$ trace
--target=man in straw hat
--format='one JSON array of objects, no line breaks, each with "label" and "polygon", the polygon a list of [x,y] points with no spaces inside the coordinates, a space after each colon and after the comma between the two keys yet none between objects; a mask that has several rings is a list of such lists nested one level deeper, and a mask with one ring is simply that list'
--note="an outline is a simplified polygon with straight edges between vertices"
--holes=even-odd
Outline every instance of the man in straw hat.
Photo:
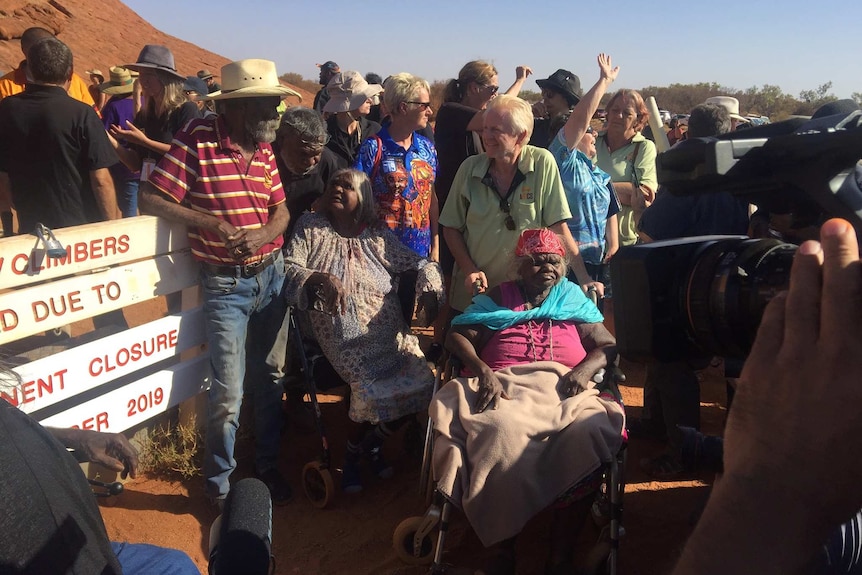
[{"label": "man in straw hat", "polygon": [[[176,134],[172,145],[141,189],[141,205],[146,212],[186,224],[193,256],[200,262],[207,330],[213,375],[206,428],[206,452],[203,470],[207,495],[217,502],[225,498],[230,488],[229,477],[236,465],[234,451],[246,364],[252,371],[247,379],[254,406],[257,475],[269,488],[274,504],[285,504],[292,498],[291,488],[276,467],[282,418],[281,405],[282,387],[276,373],[281,366],[268,366],[266,361],[285,315],[284,299],[279,297],[284,279],[284,264],[281,252],[282,236],[290,219],[271,144],[279,124],[276,108],[284,97],[299,94],[279,84],[274,62],[251,58],[231,63],[221,68],[222,90],[207,96],[217,103],[218,116],[194,120]],[[246,363],[246,348],[250,355]]]},{"label": "man in straw hat", "polygon": [[206,69],[202,69],[197,72],[197,78],[205,82],[207,89],[207,93],[212,93],[216,92],[221,91],[221,87],[215,80],[214,75],[210,71]]},{"label": "man in straw hat", "polygon": [[[135,115],[135,104],[133,96],[134,86],[134,80],[129,70],[123,67],[115,66],[109,69],[109,81],[99,84],[98,88],[102,94],[109,98],[102,109],[102,122],[107,132],[112,125],[125,126],[127,121],[133,123]],[[139,183],[139,173],[129,169],[121,161],[110,168],[117,194],[117,202],[123,217],[133,217],[138,215],[137,199]],[[121,140],[120,145],[126,147],[127,143]]]},{"label": "man in straw hat", "polygon": [[730,96],[715,96],[707,99],[703,104],[714,104],[722,107],[726,109],[729,115],[731,124],[731,131],[735,131],[740,123],[749,123],[748,119],[740,115],[740,108],[738,99]]}]

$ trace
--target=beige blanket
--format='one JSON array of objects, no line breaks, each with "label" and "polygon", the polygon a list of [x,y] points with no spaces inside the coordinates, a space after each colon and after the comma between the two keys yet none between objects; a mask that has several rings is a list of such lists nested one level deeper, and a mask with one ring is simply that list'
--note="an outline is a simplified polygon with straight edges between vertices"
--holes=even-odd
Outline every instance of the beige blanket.
[{"label": "beige blanket", "polygon": [[595,388],[566,399],[559,392],[559,379],[570,370],[563,365],[553,361],[509,367],[496,373],[511,400],[501,400],[499,409],[476,413],[474,408],[478,389],[478,378],[457,378],[444,385],[433,398],[429,411],[436,431],[433,455],[433,472],[439,490],[463,510],[482,543],[487,546],[518,534],[528,520],[605,462],[610,462],[621,446],[621,431],[624,425],[624,411],[620,405],[601,396]]}]

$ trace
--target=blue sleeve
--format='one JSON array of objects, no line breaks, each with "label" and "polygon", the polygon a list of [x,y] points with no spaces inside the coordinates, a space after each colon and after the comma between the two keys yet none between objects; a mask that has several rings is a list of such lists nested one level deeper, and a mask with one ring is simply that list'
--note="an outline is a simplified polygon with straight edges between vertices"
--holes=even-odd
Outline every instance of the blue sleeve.
[{"label": "blue sleeve", "polygon": [[363,172],[370,177],[371,177],[374,166],[374,161],[377,154],[377,138],[370,137],[362,143],[358,152],[356,158],[353,168]]}]

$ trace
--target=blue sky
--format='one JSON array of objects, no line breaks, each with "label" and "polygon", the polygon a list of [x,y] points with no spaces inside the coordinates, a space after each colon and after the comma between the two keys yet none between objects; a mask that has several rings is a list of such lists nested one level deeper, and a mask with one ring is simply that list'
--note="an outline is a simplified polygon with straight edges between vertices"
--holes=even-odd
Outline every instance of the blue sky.
[{"label": "blue sky", "polygon": [[[472,59],[491,60],[500,72],[500,85],[509,86],[518,63],[532,66],[536,78],[546,77],[560,66],[579,75],[586,90],[597,78],[596,54],[607,51],[622,70],[613,88],[682,83],[712,82],[738,89],[771,84],[794,96],[831,80],[834,95],[844,98],[862,90],[862,42],[858,27],[859,9],[852,0],[821,0],[815,3],[790,0],[782,3],[732,0],[708,3],[659,0],[652,2],[626,0],[588,5],[579,2],[498,0],[494,3],[448,0],[421,2],[380,0],[373,2],[283,0],[178,2],[174,0],[126,0],[126,4],[161,30],[234,60],[255,57],[275,60],[279,73],[296,72],[308,78],[317,78],[316,63],[334,59],[342,68],[384,75],[406,70],[432,81],[453,78],[463,64]],[[526,87],[536,91],[532,76]]]}]

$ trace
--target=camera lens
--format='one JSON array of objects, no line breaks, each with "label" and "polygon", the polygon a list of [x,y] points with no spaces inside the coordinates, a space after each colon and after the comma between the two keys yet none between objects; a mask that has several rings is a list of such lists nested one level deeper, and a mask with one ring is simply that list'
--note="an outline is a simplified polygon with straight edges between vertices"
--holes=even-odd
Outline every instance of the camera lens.
[{"label": "camera lens", "polygon": [[770,239],[728,239],[706,244],[694,259],[687,279],[680,294],[681,308],[687,316],[690,334],[699,346],[713,354],[728,357],[745,357],[751,349],[765,306],[776,294],[788,287],[791,264],[797,246]]}]

